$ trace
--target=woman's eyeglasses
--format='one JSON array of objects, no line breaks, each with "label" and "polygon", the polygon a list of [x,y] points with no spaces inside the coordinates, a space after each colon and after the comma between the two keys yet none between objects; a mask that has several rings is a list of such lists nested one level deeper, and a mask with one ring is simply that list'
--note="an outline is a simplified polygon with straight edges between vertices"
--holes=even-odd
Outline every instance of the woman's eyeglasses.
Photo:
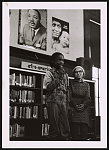
[{"label": "woman's eyeglasses", "polygon": [[75,71],[75,73],[82,73],[84,71],[79,70],[81,71]]}]

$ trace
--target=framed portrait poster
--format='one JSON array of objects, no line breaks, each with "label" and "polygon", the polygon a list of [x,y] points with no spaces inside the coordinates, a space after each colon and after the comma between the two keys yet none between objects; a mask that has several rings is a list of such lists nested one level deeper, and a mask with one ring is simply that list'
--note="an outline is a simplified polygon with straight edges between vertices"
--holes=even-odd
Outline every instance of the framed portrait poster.
[{"label": "framed portrait poster", "polygon": [[46,51],[47,45],[47,31],[46,33],[47,23],[46,19],[47,15],[47,10],[28,9],[19,9],[19,18],[18,22],[19,20],[18,27],[18,44],[20,44],[26,47],[30,47],[32,49],[37,49]]},{"label": "framed portrait poster", "polygon": [[52,17],[52,43],[51,47],[54,51],[58,51],[66,54],[69,54],[69,23],[54,17]]}]

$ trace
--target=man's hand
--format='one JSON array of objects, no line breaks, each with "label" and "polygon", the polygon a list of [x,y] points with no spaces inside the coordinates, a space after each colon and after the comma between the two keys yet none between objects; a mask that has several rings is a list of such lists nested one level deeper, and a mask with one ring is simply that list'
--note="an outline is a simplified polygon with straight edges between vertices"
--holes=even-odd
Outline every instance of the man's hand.
[{"label": "man's hand", "polygon": [[59,66],[58,70],[57,68],[59,75],[59,79],[62,79],[65,73],[65,71],[63,67],[64,66]]},{"label": "man's hand", "polygon": [[57,69],[60,74],[64,74],[65,72],[64,67],[62,65],[58,65]]}]

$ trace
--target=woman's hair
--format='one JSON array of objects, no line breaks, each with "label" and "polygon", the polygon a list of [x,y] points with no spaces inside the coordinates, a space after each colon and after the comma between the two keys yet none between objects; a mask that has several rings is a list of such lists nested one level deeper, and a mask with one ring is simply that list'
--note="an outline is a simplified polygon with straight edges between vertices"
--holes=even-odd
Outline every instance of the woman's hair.
[{"label": "woman's hair", "polygon": [[85,77],[85,71],[83,67],[81,66],[77,66],[73,69],[72,73],[73,71],[73,77],[75,77],[75,71],[78,67],[79,68],[83,71],[83,77]]},{"label": "woman's hair", "polygon": [[52,54],[50,61],[50,66],[53,67],[55,66],[55,63],[58,56],[60,55],[65,56],[63,54],[59,52],[56,52]]}]

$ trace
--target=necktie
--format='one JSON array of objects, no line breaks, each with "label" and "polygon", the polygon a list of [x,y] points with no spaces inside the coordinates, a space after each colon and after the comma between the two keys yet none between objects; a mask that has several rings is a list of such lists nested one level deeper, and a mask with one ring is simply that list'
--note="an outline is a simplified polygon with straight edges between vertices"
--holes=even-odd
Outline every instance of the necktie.
[{"label": "necktie", "polygon": [[34,38],[35,34],[35,30],[32,30],[32,41]]}]

